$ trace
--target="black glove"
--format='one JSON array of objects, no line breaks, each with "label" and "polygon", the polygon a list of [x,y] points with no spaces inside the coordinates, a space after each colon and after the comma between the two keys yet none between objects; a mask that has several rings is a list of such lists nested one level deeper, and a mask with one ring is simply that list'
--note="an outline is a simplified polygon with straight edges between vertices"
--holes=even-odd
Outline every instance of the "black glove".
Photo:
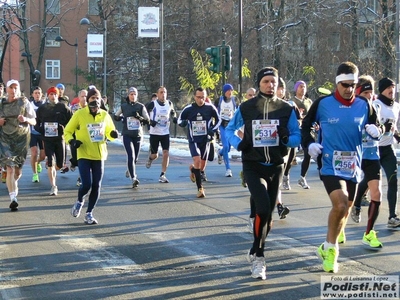
[{"label": "black glove", "polygon": [[278,134],[280,139],[283,144],[287,144],[289,139],[289,131],[286,127],[278,126]]},{"label": "black glove", "polygon": [[188,125],[188,121],[186,120],[181,120],[181,123],[178,125],[181,127],[186,127]]},{"label": "black glove", "polygon": [[118,131],[114,130],[113,129],[110,133],[110,136],[115,139],[118,138]]},{"label": "black glove", "polygon": [[72,139],[69,141],[69,143],[73,148],[78,149],[82,144],[82,142],[80,140]]},{"label": "black glove", "polygon": [[215,132],[213,130],[209,129],[207,132],[207,141],[211,141],[215,138],[214,137]]},{"label": "black glove", "polygon": [[393,126],[393,122],[389,120],[387,120],[384,124],[385,128],[385,132],[390,132]]},{"label": "black glove", "polygon": [[149,121],[144,118],[144,117],[139,114],[139,112],[136,112],[135,117],[135,118],[139,120],[142,125],[147,124],[149,124]]},{"label": "black glove", "polygon": [[178,120],[175,116],[173,119],[173,123],[176,124],[177,124],[177,120]]},{"label": "black glove", "polygon": [[394,137],[396,139],[397,143],[400,143],[400,134],[397,132],[395,132]]},{"label": "black glove", "polygon": [[120,116],[114,115],[114,120],[117,121],[121,121],[122,119],[122,117]]},{"label": "black glove", "polygon": [[153,127],[155,127],[158,123],[154,120],[150,120],[149,124]]}]

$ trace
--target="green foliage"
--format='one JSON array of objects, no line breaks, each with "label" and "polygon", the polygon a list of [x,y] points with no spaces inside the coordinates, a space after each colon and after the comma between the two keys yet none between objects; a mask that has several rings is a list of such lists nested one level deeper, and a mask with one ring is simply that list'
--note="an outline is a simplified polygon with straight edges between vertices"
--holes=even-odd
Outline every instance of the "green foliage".
[{"label": "green foliage", "polygon": [[314,67],[312,66],[304,66],[303,69],[303,75],[307,76],[308,80],[308,88],[312,88],[315,83],[315,79],[316,71]]},{"label": "green foliage", "polygon": [[251,72],[248,66],[249,66],[249,62],[248,59],[245,58],[243,62],[242,69],[242,77],[245,78],[250,78],[251,76]]},{"label": "green foliage", "polygon": [[196,75],[196,83],[194,84],[189,81],[186,77],[180,76],[179,79],[181,85],[180,89],[185,90],[189,96],[194,91],[195,87],[199,86],[207,89],[209,97],[211,100],[216,92],[217,86],[222,77],[222,73],[214,73],[209,70],[210,61],[206,59],[204,62],[202,57],[197,50],[193,49],[192,48],[191,53],[194,65],[193,70]]}]

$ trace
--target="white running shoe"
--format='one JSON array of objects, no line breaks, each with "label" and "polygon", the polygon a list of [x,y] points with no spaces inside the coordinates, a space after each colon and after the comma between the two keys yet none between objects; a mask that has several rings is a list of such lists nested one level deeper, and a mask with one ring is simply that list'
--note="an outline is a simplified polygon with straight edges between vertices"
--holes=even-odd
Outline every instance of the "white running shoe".
[{"label": "white running shoe", "polygon": [[227,169],[225,175],[225,177],[232,177],[233,175],[232,176],[232,171],[229,169]]},{"label": "white running shoe", "polygon": [[266,273],[265,258],[263,257],[255,257],[254,261],[252,263],[252,278],[260,279],[265,280],[266,278]]},{"label": "white running shoe", "polygon": [[162,183],[169,183],[169,180],[165,177],[167,176],[163,175],[159,177],[159,182]]},{"label": "white running shoe", "polygon": [[51,196],[56,196],[58,193],[58,188],[57,186],[53,186],[52,185],[51,190],[49,194]]},{"label": "white running shoe", "polygon": [[300,179],[298,181],[298,185],[302,187],[304,189],[310,189],[310,186],[308,185],[306,180],[305,177],[300,177]]},{"label": "white running shoe", "polygon": [[88,212],[85,217],[84,222],[89,225],[98,224],[98,222],[93,216],[92,212]]},{"label": "white running shoe", "polygon": [[81,202],[77,201],[76,202],[73,206],[71,210],[71,215],[74,217],[79,217],[80,214],[83,206],[84,205],[84,201]]}]

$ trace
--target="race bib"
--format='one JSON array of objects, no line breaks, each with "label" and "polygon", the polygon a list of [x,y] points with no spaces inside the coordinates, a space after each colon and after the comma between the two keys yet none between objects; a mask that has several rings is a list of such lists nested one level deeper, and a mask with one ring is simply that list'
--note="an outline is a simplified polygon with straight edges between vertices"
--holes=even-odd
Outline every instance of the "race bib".
[{"label": "race bib", "polygon": [[137,119],[133,117],[128,117],[127,120],[127,129],[130,130],[138,130],[140,127],[140,121]]},{"label": "race bib", "polygon": [[103,122],[101,123],[87,124],[87,128],[90,138],[91,142],[101,142],[105,140],[105,125]]},{"label": "race bib", "polygon": [[279,139],[277,131],[277,127],[279,124],[279,120],[252,120],[252,125],[253,147],[264,147],[279,146]]},{"label": "race bib", "polygon": [[193,136],[200,136],[205,135],[207,134],[206,125],[206,121],[192,121],[192,128]]},{"label": "race bib", "polygon": [[168,117],[164,115],[157,115],[156,120],[159,126],[164,127],[166,127],[168,123]]},{"label": "race bib", "polygon": [[47,137],[58,137],[58,123],[56,122],[44,122],[44,136]]},{"label": "race bib", "polygon": [[357,164],[356,156],[356,152],[354,151],[342,151],[334,150],[333,153],[333,167],[335,175],[338,176],[349,178],[351,178],[355,177],[356,173],[356,162]]},{"label": "race bib", "polygon": [[232,119],[233,115],[233,110],[228,108],[225,108],[221,110],[220,114],[221,118],[225,120],[229,120]]}]

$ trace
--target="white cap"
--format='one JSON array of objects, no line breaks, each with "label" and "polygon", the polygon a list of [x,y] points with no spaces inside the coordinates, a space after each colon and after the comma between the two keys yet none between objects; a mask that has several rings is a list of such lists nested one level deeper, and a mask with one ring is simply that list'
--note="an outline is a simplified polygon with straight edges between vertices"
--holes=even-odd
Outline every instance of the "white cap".
[{"label": "white cap", "polygon": [[16,84],[18,87],[20,86],[18,81],[13,79],[12,79],[8,81],[6,85],[7,87],[7,88],[11,86],[12,84]]}]

